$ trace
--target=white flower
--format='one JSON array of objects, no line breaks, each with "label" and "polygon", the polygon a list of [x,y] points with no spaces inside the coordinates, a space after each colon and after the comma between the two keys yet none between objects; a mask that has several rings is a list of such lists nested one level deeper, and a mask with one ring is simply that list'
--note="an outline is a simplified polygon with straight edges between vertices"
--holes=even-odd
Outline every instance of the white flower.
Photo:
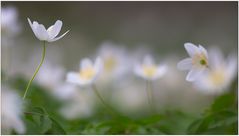
[{"label": "white flower", "polygon": [[40,85],[46,88],[46,89],[53,90],[59,86],[60,85],[61,85],[64,80],[64,76],[65,72],[63,68],[59,66],[55,65],[54,66],[51,62],[47,61],[46,61],[44,65],[42,66],[40,71],[38,72],[38,76],[36,76],[36,80],[35,81]]},{"label": "white flower", "polygon": [[9,134],[10,134],[11,130],[14,129],[16,133],[21,134],[23,134],[25,131],[25,127],[23,122],[21,118],[22,112],[22,102],[20,98],[16,93],[5,86],[2,86],[1,97],[1,122],[2,120],[1,126],[3,130],[4,133]]},{"label": "white flower", "polygon": [[227,91],[226,89],[228,88],[234,78],[235,78],[237,70],[237,61],[236,56],[231,55],[225,60],[220,50],[216,48],[213,49],[209,51],[210,61],[210,68],[208,69],[201,75],[199,77],[194,83],[197,88],[202,91],[206,93],[222,93],[223,91]]},{"label": "white flower", "polygon": [[29,18],[28,17],[28,21],[35,35],[40,41],[44,41],[53,42],[60,39],[64,36],[69,32],[69,30],[62,35],[56,38],[56,37],[59,33],[61,29],[62,25],[62,21],[58,20],[56,21],[54,25],[50,26],[46,31],[46,27],[45,29],[44,25],[37,23],[39,22],[33,21],[33,24]]},{"label": "white flower", "polygon": [[16,9],[17,8],[10,6],[12,7],[5,7],[1,8],[1,29],[9,35],[13,35],[17,34],[20,30],[20,27],[18,21],[17,22],[18,17],[18,13]]},{"label": "white flower", "polygon": [[88,85],[95,81],[95,80],[99,74],[100,70],[101,71],[103,64],[101,59],[99,58],[96,59],[95,64],[93,64],[91,60],[87,58],[86,58],[82,60],[80,64],[80,68],[79,72],[70,72],[67,74],[67,78],[66,81],[69,82],[84,86],[84,85]]},{"label": "white flower", "polygon": [[76,87],[76,86],[73,85],[68,83],[63,83],[55,87],[52,91],[52,95],[58,99],[60,100],[64,100],[63,101],[71,99],[73,96],[74,94],[75,96],[76,91],[78,91]]},{"label": "white flower", "polygon": [[127,79],[121,82],[119,88],[115,88],[118,90],[113,91],[111,98],[111,100],[112,102],[119,111],[127,114],[131,114],[135,115],[136,113],[143,112],[147,109],[146,106],[149,106],[145,104],[148,102],[145,96],[144,84],[136,82],[133,81],[135,80]]},{"label": "white flower", "polygon": [[117,79],[118,79],[124,76],[129,70],[130,65],[129,58],[125,50],[122,46],[113,44],[112,42],[108,41],[107,41],[103,43],[102,44],[98,52],[98,55],[102,60],[104,64],[101,79],[104,80],[111,80],[112,78]]},{"label": "white flower", "polygon": [[74,96],[75,87],[71,84],[65,83],[64,78],[65,72],[63,68],[59,66],[53,64],[47,61],[40,71],[39,70],[38,76],[37,76],[35,81],[46,89],[47,93],[49,93],[53,96],[60,100],[65,100],[70,99],[73,94]]},{"label": "white flower", "polygon": [[154,61],[151,56],[147,55],[149,56],[145,56],[142,64],[136,64],[135,68],[134,69],[135,74],[139,76],[148,80],[155,80],[163,76],[167,71],[167,66],[165,65],[155,65]]},{"label": "white flower", "polygon": [[[68,119],[72,119],[71,120],[78,118],[85,118],[90,116],[93,114],[96,103],[95,95],[90,91],[79,90],[79,88],[71,85],[68,89],[72,90],[74,92],[73,95],[70,96],[70,99],[68,99],[64,102],[65,104],[60,109],[60,111],[59,111],[62,116]],[[65,89],[67,89],[66,87]]]},{"label": "white flower", "polygon": [[190,70],[186,78],[187,81],[193,81],[199,76],[203,73],[203,72],[209,65],[208,58],[208,54],[206,49],[200,45],[198,47],[195,45],[191,43],[185,43],[184,46],[190,57],[185,59],[184,59],[178,63],[177,67],[181,70]]}]

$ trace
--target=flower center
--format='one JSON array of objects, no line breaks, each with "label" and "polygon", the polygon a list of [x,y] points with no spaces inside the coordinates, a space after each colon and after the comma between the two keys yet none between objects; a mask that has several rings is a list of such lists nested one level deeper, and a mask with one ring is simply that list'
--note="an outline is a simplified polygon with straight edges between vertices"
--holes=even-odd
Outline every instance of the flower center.
[{"label": "flower center", "polygon": [[86,67],[88,68],[81,69],[79,75],[82,79],[88,80],[93,78],[94,77],[96,72],[95,71],[93,67]]},{"label": "flower center", "polygon": [[157,71],[157,67],[153,65],[148,66],[150,65],[143,65],[142,68],[143,66],[143,71],[144,75],[148,76],[146,77],[151,77],[155,75]]},{"label": "flower center", "polygon": [[217,70],[213,72],[212,72],[209,77],[209,82],[210,80],[212,84],[216,86],[221,85],[224,83],[225,79],[225,73],[221,70]]},{"label": "flower center", "polygon": [[204,59],[200,60],[200,64],[202,65],[206,65],[207,64],[206,60],[202,60]]},{"label": "flower center", "polygon": [[116,66],[117,63],[114,57],[108,57],[105,59],[104,66],[104,67],[107,72],[111,72]]},{"label": "flower center", "polygon": [[192,59],[192,64],[198,68],[202,68],[203,67],[208,66],[208,62],[205,54],[203,53],[198,54],[200,53],[196,54],[195,54]]}]

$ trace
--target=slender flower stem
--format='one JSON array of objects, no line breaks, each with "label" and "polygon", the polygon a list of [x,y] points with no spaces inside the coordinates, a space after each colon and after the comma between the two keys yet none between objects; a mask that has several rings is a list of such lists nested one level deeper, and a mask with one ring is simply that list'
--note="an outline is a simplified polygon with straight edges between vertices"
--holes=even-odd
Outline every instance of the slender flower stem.
[{"label": "slender flower stem", "polygon": [[9,66],[10,62],[10,47],[8,46],[6,46],[6,60],[5,69],[6,73],[5,76],[5,80],[8,81],[8,74],[10,70],[9,71],[10,67],[9,68],[10,64]]},{"label": "slender flower stem", "polygon": [[24,94],[23,99],[24,101],[25,98],[29,88],[31,84],[38,72],[43,63],[45,58],[46,48],[46,43],[44,40],[43,44],[43,48],[42,57],[41,61],[33,75],[30,81],[28,82],[27,87]]},{"label": "slender flower stem", "polygon": [[153,92],[152,87],[151,81],[147,80],[146,83],[146,90],[148,98],[148,102],[150,106],[151,111],[154,112],[155,112],[153,98],[153,94],[152,90]]},{"label": "slender flower stem", "polygon": [[98,91],[96,86],[94,85],[96,84],[92,84],[92,88],[94,92],[97,96],[103,105],[113,114],[117,113],[105,102],[103,98]]}]

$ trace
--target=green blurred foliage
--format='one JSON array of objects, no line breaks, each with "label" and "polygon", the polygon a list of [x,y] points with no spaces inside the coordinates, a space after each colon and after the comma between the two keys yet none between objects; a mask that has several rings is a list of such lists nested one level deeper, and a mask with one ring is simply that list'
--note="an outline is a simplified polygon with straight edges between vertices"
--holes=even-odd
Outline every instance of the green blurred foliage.
[{"label": "green blurred foliage", "polygon": [[[24,110],[24,121],[27,128],[26,134],[238,134],[238,115],[236,91],[237,85],[237,80],[232,84],[231,91],[217,97],[210,107],[203,112],[196,115],[192,115],[178,110],[172,110],[140,117],[133,118],[122,115],[112,115],[107,112],[107,110],[98,110],[93,116],[84,119],[66,120],[58,113],[58,108],[63,104],[45,93],[47,91],[35,84],[32,85],[26,100],[27,102],[26,107]],[[10,85],[23,93],[27,82],[23,78],[19,78],[11,79]]]}]

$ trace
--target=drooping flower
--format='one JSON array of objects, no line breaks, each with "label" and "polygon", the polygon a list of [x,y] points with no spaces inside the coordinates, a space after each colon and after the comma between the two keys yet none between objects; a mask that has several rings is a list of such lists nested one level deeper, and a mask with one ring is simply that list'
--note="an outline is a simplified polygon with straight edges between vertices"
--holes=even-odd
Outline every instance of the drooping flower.
[{"label": "drooping flower", "polygon": [[208,56],[207,50],[202,46],[200,44],[198,47],[195,45],[191,43],[185,43],[184,46],[190,57],[185,59],[184,59],[178,63],[177,67],[181,70],[190,70],[188,74],[187,75],[186,80],[189,81],[193,81],[201,74],[202,74],[205,69],[208,68],[209,65]]},{"label": "drooping flower", "polygon": [[227,89],[236,75],[237,69],[237,61],[236,56],[232,55],[229,55],[227,59],[224,59],[222,52],[218,49],[216,48],[212,48],[214,49],[209,50],[209,54],[210,60],[209,58],[210,64],[210,68],[208,69],[201,75],[199,77],[197,80],[195,80],[194,84],[197,88],[203,92],[208,93],[215,94],[219,94],[225,91],[227,91]]},{"label": "drooping flower", "polygon": [[165,65],[156,65],[154,62],[153,58],[151,56],[147,55],[148,56],[145,56],[142,64],[136,64],[135,68],[134,69],[135,74],[147,80],[155,80],[162,77],[167,71],[167,66]]},{"label": "drooping flower", "polygon": [[15,91],[11,90],[7,87],[6,86],[2,86],[1,99],[1,121],[2,119],[1,126],[3,134],[10,134],[11,132],[11,130],[15,130],[15,132],[19,134],[23,134],[25,131],[25,126],[21,118],[22,112],[22,102],[20,98],[16,93]]},{"label": "drooping flower", "polygon": [[41,41],[53,42],[60,39],[64,36],[69,32],[69,30],[65,32],[65,33],[58,37],[56,37],[59,33],[61,29],[63,23],[61,22],[63,21],[57,20],[54,25],[50,26],[47,30],[44,25],[37,23],[39,22],[33,21],[33,24],[29,18],[28,17],[28,21],[36,37]]},{"label": "drooping flower", "polygon": [[86,58],[82,60],[80,64],[80,68],[79,72],[70,72],[67,74],[67,78],[66,81],[68,82],[77,84],[81,86],[88,85],[94,82],[98,76],[102,68],[103,64],[102,60],[99,58],[98,57],[93,65],[93,63],[90,59]]}]

